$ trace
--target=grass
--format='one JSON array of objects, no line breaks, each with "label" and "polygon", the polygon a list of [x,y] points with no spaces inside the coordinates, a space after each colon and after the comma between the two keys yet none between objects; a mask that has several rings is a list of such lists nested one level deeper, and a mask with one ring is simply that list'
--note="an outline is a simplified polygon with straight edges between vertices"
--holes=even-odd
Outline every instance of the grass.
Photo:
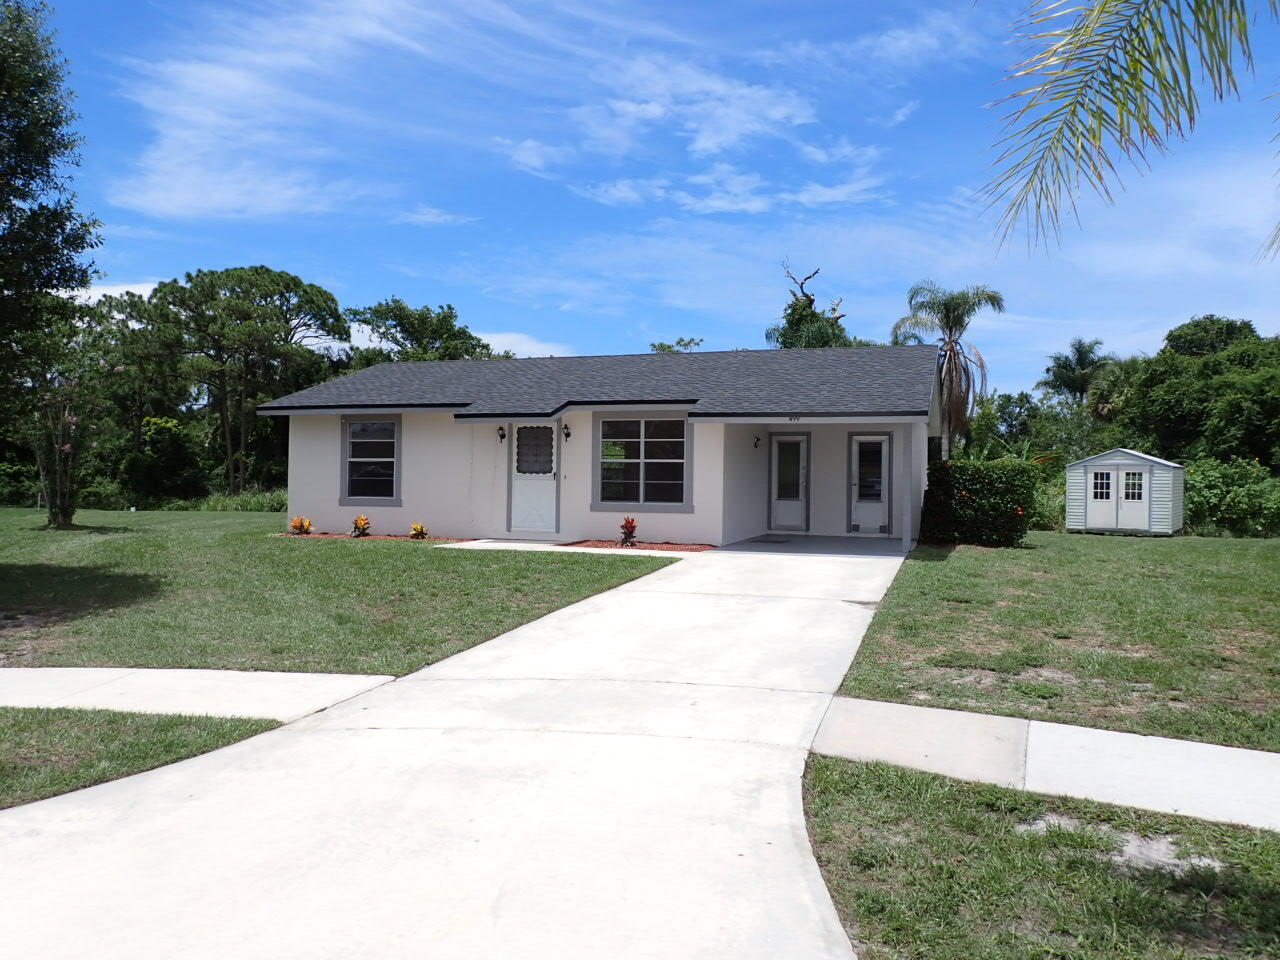
[{"label": "grass", "polygon": [[426,543],[272,537],[284,524],[280,515],[229,512],[143,513],[83,511],[76,517],[82,528],[62,533],[41,529],[39,512],[0,508],[0,614],[20,617],[0,633],[0,662],[9,665],[180,667],[392,674],[401,675],[472,646],[565,605],[656,570],[671,561],[648,557],[438,549]]},{"label": "grass", "polygon": [[1023,549],[920,547],[910,555],[878,610],[840,692],[852,696],[1024,717],[1275,751],[1280,749],[1280,540],[1117,537],[1032,533]]},{"label": "grass", "polygon": [[[813,846],[839,914],[861,960],[1190,960],[1194,958],[1255,958],[1280,956],[1280,834],[1215,824],[968,783],[880,764],[865,764],[812,755],[805,777],[805,800]],[[1210,857],[1220,865],[1182,866],[1176,870],[1116,861],[1126,834],[1167,839],[1180,856]],[[1017,829],[1047,815],[1072,819],[1038,833]]]},{"label": "grass", "polygon": [[115,779],[203,753],[278,726],[276,721],[169,715],[155,715],[99,710],[0,707],[0,810]]}]

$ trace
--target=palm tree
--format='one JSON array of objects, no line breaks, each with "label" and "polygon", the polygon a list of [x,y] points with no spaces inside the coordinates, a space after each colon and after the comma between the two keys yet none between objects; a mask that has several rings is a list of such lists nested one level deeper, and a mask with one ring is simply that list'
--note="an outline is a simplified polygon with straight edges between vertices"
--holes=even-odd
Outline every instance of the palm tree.
[{"label": "palm tree", "polygon": [[[1058,235],[1062,213],[1073,214],[1080,185],[1086,184],[1110,203],[1118,158],[1125,158],[1141,170],[1150,152],[1165,152],[1169,141],[1185,139],[1194,129],[1202,107],[1202,92],[1217,102],[1238,94],[1237,71],[1252,71],[1251,32],[1260,14],[1280,15],[1278,0],[1087,0],[1070,6],[1058,0],[1034,0],[1027,14],[1012,27],[1019,38],[1036,45],[1029,57],[1011,68],[1008,78],[1021,87],[1000,102],[1012,104],[998,148],[997,172],[984,191],[991,203],[1002,206],[1001,231],[1005,239],[1021,223],[1028,227],[1030,244]],[[1265,245],[1269,253],[1280,251],[1280,229],[1278,225]]]},{"label": "palm tree", "polygon": [[1086,340],[1078,337],[1072,339],[1066,352],[1055,353],[1050,356],[1050,363],[1045,369],[1045,375],[1035,386],[1070,396],[1078,402],[1083,402],[1088,392],[1093,379],[1103,367],[1115,360],[1115,356],[1100,354],[1101,339]]},{"label": "palm tree", "polygon": [[1095,418],[1110,422],[1116,418],[1135,389],[1146,362],[1146,358],[1143,354],[1111,361],[1098,370],[1091,381],[1085,402],[1087,411]]},{"label": "palm tree", "polygon": [[906,343],[912,335],[921,339],[935,335],[940,346],[937,360],[943,424],[943,458],[949,457],[951,437],[964,431],[979,397],[986,392],[987,368],[981,353],[963,337],[974,317],[984,306],[1003,313],[1005,306],[1002,294],[981,284],[954,291],[944,289],[931,281],[921,281],[912,286],[908,293],[908,314],[897,321],[892,328],[893,343]]}]

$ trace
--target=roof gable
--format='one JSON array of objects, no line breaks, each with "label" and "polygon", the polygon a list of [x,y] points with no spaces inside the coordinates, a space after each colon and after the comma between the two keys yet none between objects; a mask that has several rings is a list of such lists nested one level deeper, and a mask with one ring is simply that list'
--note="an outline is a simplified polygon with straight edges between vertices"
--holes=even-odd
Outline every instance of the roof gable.
[{"label": "roof gable", "polygon": [[1175,468],[1183,469],[1183,465],[1127,448],[1113,448],[1113,449],[1078,460],[1067,464],[1068,467],[1086,463],[1116,454],[1125,454],[1141,460]]}]

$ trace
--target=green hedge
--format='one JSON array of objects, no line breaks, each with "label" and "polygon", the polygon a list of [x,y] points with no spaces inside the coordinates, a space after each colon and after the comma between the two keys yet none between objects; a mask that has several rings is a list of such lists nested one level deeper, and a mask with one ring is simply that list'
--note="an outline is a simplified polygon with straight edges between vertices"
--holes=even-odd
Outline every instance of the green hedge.
[{"label": "green hedge", "polygon": [[235,495],[220,493],[215,493],[203,498],[188,500],[168,500],[153,509],[176,511],[245,512],[284,512],[287,508],[287,490],[247,491]]},{"label": "green hedge", "polygon": [[1226,534],[1243,537],[1280,537],[1280,480],[1256,460],[1237,459],[1225,462],[1207,459],[1188,462],[1185,471],[1185,523],[1190,532],[1201,535],[1217,535]]},{"label": "green hedge", "polygon": [[929,469],[929,484],[924,500],[921,535],[921,541],[944,544],[966,543],[990,546],[1016,546],[1022,543],[1036,509],[1037,472],[1033,464],[1022,460],[1007,458],[987,461],[942,461],[933,463]]}]

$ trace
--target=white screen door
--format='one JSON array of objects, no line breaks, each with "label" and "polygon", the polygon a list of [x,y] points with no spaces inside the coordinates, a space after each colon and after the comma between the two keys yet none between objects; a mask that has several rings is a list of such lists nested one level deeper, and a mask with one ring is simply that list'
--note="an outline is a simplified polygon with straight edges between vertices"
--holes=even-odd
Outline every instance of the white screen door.
[{"label": "white screen door", "polygon": [[803,436],[775,436],[771,437],[770,512],[771,529],[803,531],[808,529],[808,438]]},{"label": "white screen door", "polygon": [[861,536],[887,536],[890,531],[889,520],[889,442],[886,436],[855,436],[850,436],[849,465],[849,515],[850,533]]},{"label": "white screen door", "polygon": [[1117,525],[1116,498],[1118,494],[1116,483],[1118,471],[1108,468],[1093,467],[1086,472],[1086,527],[1093,529],[1114,529]]},{"label": "white screen door", "polygon": [[511,530],[529,532],[555,532],[557,525],[557,475],[555,429],[551,424],[515,424],[513,431],[511,461]]}]

